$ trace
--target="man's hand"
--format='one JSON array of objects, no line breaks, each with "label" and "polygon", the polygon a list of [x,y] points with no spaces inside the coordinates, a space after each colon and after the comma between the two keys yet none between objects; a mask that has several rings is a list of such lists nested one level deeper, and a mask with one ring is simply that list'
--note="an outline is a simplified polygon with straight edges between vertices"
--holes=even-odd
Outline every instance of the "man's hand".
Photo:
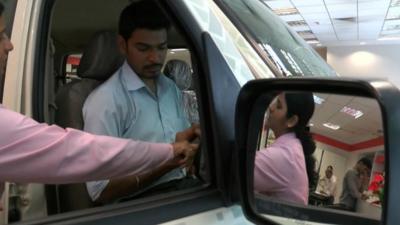
[{"label": "man's hand", "polygon": [[179,163],[184,164],[186,164],[186,166],[191,166],[192,163],[195,155],[198,149],[199,145],[190,143],[187,141],[180,141],[172,144],[175,158],[181,158],[181,161],[180,159]]},{"label": "man's hand", "polygon": [[176,136],[175,142],[186,141],[191,142],[195,140],[196,138],[200,138],[201,136],[201,132],[200,127],[198,124],[194,124],[189,128],[187,129],[177,133]]}]

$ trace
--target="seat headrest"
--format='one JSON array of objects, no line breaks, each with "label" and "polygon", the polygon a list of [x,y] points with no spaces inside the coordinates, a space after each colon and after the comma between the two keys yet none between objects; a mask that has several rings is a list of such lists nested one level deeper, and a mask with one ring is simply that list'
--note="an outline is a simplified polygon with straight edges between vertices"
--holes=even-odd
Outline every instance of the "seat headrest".
[{"label": "seat headrest", "polygon": [[115,32],[107,31],[102,31],[96,33],[90,42],[89,42],[84,51],[80,61],[80,64],[77,71],[77,75],[83,78],[89,78],[99,80],[105,80],[109,78],[123,63],[125,58],[120,52],[118,48],[117,41],[117,35]]},{"label": "seat headrest", "polygon": [[174,81],[180,90],[185,90],[190,89],[192,81],[192,75],[190,67],[186,62],[182,60],[178,60],[174,59],[167,62],[163,71],[165,75]]}]

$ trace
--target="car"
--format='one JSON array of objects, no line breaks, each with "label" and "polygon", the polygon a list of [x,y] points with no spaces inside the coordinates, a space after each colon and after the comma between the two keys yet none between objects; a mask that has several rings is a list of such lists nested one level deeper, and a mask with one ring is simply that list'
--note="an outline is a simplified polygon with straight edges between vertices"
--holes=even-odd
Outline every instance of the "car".
[{"label": "car", "polygon": [[[9,183],[4,213],[1,218],[4,223],[17,222],[24,224],[179,224],[187,223],[194,224],[270,224],[266,219],[260,219],[249,205],[250,186],[242,181],[248,178],[237,169],[243,162],[234,155],[239,152],[237,136],[240,132],[235,125],[238,98],[243,86],[255,79],[268,80],[295,77],[318,77],[314,79],[309,78],[312,90],[336,94],[347,93],[329,89],[328,81],[342,80],[337,73],[302,39],[271,11],[266,4],[259,0],[158,0],[159,4],[174,25],[169,34],[169,49],[167,60],[177,59],[186,62],[191,68],[193,80],[192,90],[196,95],[199,120],[202,132],[200,164],[204,168],[199,175],[204,182],[198,187],[100,207],[95,207],[89,203],[82,184],[54,185]],[[78,99],[82,102],[92,89],[84,90],[76,96],[69,96],[62,91],[71,90],[71,86],[96,79],[84,75],[81,63],[91,44],[93,35],[116,32],[119,15],[122,9],[132,1],[124,0],[45,0],[25,1],[4,1],[14,50],[9,54],[5,79],[0,88],[2,103],[8,108],[31,117],[38,121],[62,126],[75,127],[72,121],[80,120],[80,106],[68,107],[68,102]],[[312,207],[289,206],[281,201],[274,204],[280,213],[272,212],[269,216],[280,223],[291,224],[319,224],[323,223],[352,224],[380,224],[381,219],[342,211]],[[384,222],[393,222],[397,218],[390,209],[381,215]],[[98,75],[104,80],[116,69],[114,64]],[[365,95],[379,100],[384,107],[386,102],[374,95]],[[112,61],[115,53],[102,52]],[[322,83],[321,77],[330,78]],[[380,87],[369,85],[371,90]],[[353,84],[362,81],[347,81]],[[388,122],[384,118],[382,125]],[[319,83],[322,89],[316,88]],[[247,107],[242,101],[241,106]],[[345,86],[346,82],[339,83]]]}]

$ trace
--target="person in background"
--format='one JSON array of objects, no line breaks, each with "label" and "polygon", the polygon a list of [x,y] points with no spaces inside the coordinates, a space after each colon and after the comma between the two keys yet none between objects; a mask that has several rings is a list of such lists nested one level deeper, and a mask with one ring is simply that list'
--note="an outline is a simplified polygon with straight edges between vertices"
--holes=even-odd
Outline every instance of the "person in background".
[{"label": "person in background", "polygon": [[[135,174],[143,174],[160,165],[174,159],[183,164],[193,157],[199,145],[188,142],[196,137],[201,132],[195,127],[178,134],[174,143],[154,143],[94,135],[70,128],[64,129],[54,125],[50,126],[44,123],[39,123],[25,116],[7,109],[0,104],[0,181],[27,183],[31,182],[52,184],[61,183],[76,183],[99,179],[114,178]],[[4,5],[0,2],[0,75],[4,78],[8,53],[13,50],[13,46],[5,31],[5,24],[3,15]],[[0,189],[4,190],[2,184]]]},{"label": "person in background", "polygon": [[308,203],[309,183],[313,181],[313,175],[315,160],[312,155],[315,150],[315,144],[309,131],[307,125],[314,112],[314,102],[312,93],[281,93],[269,107],[268,126],[273,132],[276,139],[273,144],[265,149],[262,149],[256,153],[254,173],[254,188],[256,192],[284,201],[306,205]]},{"label": "person in background", "polygon": [[[118,44],[126,59],[123,65],[104,83],[95,89],[86,100],[83,108],[84,130],[96,134],[108,135],[146,141],[161,142],[172,142],[177,132],[187,129],[190,125],[185,116],[182,104],[182,95],[176,84],[161,73],[168,49],[167,35],[170,24],[168,19],[155,1],[148,0],[133,2],[125,8],[120,14]],[[93,201],[104,204],[143,196],[192,187],[197,185],[199,181],[188,174],[178,161],[172,160],[160,167],[154,167],[154,170],[141,176],[130,176],[125,178],[88,182],[87,187],[89,194]]]},{"label": "person in background", "polygon": [[351,211],[355,211],[357,200],[360,199],[364,200],[367,197],[363,193],[363,188],[361,175],[366,172],[371,170],[372,166],[371,160],[363,156],[356,164],[353,168],[347,171],[343,180],[343,185],[342,192],[340,198],[339,204],[335,204],[335,208],[340,209]]},{"label": "person in background", "polygon": [[333,204],[334,198],[335,198],[337,182],[336,176],[333,175],[333,168],[330,164],[326,169],[325,172],[325,176],[318,181],[317,192],[318,193],[326,196],[329,198],[326,203],[327,204]]}]

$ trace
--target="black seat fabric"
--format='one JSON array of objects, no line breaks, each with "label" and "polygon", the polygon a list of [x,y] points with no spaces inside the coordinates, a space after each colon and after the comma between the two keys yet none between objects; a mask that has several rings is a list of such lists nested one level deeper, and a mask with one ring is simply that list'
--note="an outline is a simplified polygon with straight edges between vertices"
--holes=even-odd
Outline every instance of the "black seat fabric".
[{"label": "black seat fabric", "polygon": [[[83,125],[82,108],[85,101],[89,94],[100,84],[107,79],[123,64],[124,56],[119,52],[117,42],[117,33],[105,31],[96,33],[94,37],[88,44],[82,56],[77,72],[81,80],[75,80],[67,84],[60,89],[56,96],[57,111],[55,120],[58,125],[64,127],[69,127],[77,129],[83,129]],[[84,182],[78,184],[58,185],[58,199],[60,208],[59,211],[64,212],[92,207],[94,206],[88,194]]]}]

